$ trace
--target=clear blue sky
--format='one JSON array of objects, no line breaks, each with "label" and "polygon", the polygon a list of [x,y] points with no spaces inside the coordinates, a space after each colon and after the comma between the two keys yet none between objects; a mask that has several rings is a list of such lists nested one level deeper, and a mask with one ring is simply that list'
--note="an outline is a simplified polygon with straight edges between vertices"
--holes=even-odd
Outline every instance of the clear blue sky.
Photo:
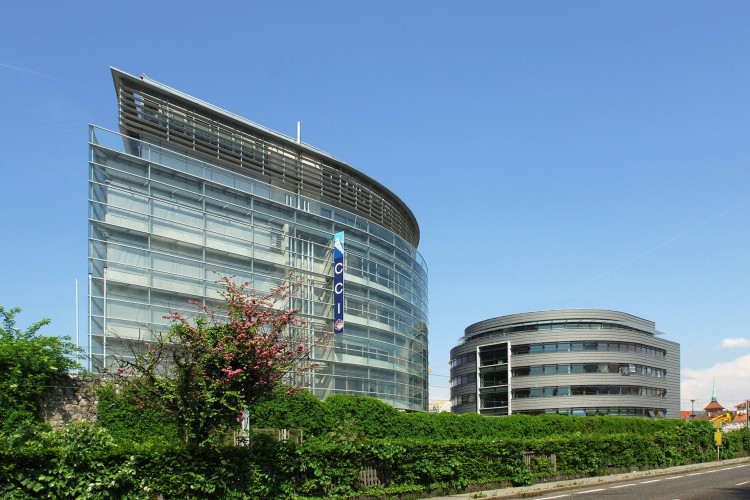
[{"label": "clear blue sky", "polygon": [[719,400],[729,407],[750,395],[750,270],[750,2],[519,2],[125,2],[25,2],[7,3],[0,24],[0,197],[4,226],[0,257],[5,270],[0,288],[0,305],[23,307],[22,325],[51,316],[47,333],[75,334],[74,279],[80,278],[81,333],[85,332],[87,233],[87,123],[116,129],[116,99],[108,66],[149,77],[291,136],[301,120],[303,141],[335,155],[388,186],[410,206],[422,227],[420,250],[430,266],[430,330],[431,400],[448,398],[448,353],[468,324],[495,316],[543,309],[602,308],[622,311],[655,321],[657,328],[682,345],[682,408],[703,407],[711,397],[711,379],[715,376]]}]

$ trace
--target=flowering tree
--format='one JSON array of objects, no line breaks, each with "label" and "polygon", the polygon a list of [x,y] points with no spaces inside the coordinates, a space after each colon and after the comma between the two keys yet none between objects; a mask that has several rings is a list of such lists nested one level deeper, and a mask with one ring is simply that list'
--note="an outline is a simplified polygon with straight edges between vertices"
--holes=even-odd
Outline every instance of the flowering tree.
[{"label": "flowering tree", "polygon": [[224,289],[220,292],[225,304],[220,307],[227,319],[222,319],[210,308],[201,305],[203,316],[192,321],[175,312],[164,317],[174,321],[170,331],[143,345],[133,359],[120,358],[116,374],[126,383],[135,404],[160,410],[177,424],[185,442],[191,444],[203,444],[223,435],[227,430],[239,427],[243,414],[243,410],[270,393],[289,370],[304,371],[312,365],[304,363],[311,347],[294,338],[292,327],[305,323],[295,316],[297,310],[278,310],[275,305],[290,295],[297,283],[285,284],[265,296],[247,290],[248,284],[236,285],[229,276],[218,280]]}]

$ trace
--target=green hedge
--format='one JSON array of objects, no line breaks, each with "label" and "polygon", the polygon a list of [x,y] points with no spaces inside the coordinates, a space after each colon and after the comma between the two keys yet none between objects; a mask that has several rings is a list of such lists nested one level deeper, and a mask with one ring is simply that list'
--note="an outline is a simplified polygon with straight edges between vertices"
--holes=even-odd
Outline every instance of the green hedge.
[{"label": "green hedge", "polygon": [[106,383],[97,387],[97,419],[100,425],[104,426],[115,441],[124,441],[145,442],[154,440],[171,442],[176,443],[180,442],[178,428],[176,424],[168,419],[164,414],[153,408],[145,408],[135,402],[127,387],[121,388],[112,383]]},{"label": "green hedge", "polygon": [[[319,437],[334,441],[351,441],[379,439],[408,439],[417,438],[439,440],[466,439],[502,439],[508,437],[543,437],[551,435],[576,433],[589,434],[633,433],[651,435],[663,430],[673,429],[681,425],[681,421],[676,419],[653,420],[627,417],[574,417],[558,415],[514,415],[506,417],[490,417],[473,414],[458,415],[450,413],[409,413],[401,412],[378,400],[357,395],[332,395],[322,402],[306,390],[299,390],[286,395],[287,389],[281,388],[271,400],[257,404],[250,410],[251,426],[257,428],[302,428],[306,439]],[[137,408],[127,394],[118,393],[113,386],[105,385],[99,391],[98,419],[116,439],[142,441],[154,438],[172,440],[176,435],[176,426],[153,409]]]},{"label": "green hedge", "polygon": [[542,437],[557,434],[579,433],[583,434],[620,433],[653,434],[661,430],[672,429],[681,425],[681,420],[675,419],[650,420],[641,418],[604,416],[576,417],[557,415],[514,415],[507,417],[489,417],[471,413],[462,415],[447,413],[409,413],[401,412],[378,400],[357,395],[333,395],[321,402],[305,389],[287,396],[281,395],[256,406],[251,415],[252,427],[269,428],[303,428],[306,437],[324,436],[329,437],[344,429],[368,439],[404,439],[413,438],[436,439],[499,439],[507,437]]},{"label": "green hedge", "polygon": [[[372,467],[389,470],[392,483],[388,488],[368,491],[393,494],[405,491],[422,491],[438,485],[459,489],[470,483],[510,481],[516,484],[528,484],[535,478],[553,474],[544,454],[556,453],[558,474],[602,474],[609,468],[652,467],[715,460],[711,426],[700,422],[683,423],[651,434],[625,433],[574,433],[541,437],[448,440],[420,439],[388,439],[335,443],[323,439],[311,440],[300,446],[276,442],[259,435],[248,447],[203,449],[166,445],[117,442],[103,428],[87,424],[76,424],[61,432],[42,433],[33,438],[0,441],[0,498],[54,498],[68,496],[79,498],[142,498],[161,494],[166,498],[288,498],[347,497],[366,493],[359,484],[359,470]],[[750,432],[744,430],[725,434],[724,458],[750,451]],[[523,452],[534,452],[538,454],[531,471],[524,466]]]}]

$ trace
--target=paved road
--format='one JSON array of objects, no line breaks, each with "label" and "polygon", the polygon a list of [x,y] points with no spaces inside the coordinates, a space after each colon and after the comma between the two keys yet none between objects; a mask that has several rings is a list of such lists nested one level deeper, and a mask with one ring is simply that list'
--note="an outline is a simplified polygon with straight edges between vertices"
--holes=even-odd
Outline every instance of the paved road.
[{"label": "paved road", "polygon": [[524,497],[542,500],[553,499],[587,500],[600,499],[635,500],[691,500],[696,499],[746,500],[750,499],[750,464],[739,464],[725,467],[653,477],[643,477],[622,482],[603,485],[590,485],[580,488],[559,491]]},{"label": "paved road", "polygon": [[737,499],[750,500],[750,456],[716,462],[679,466],[670,468],[593,477],[538,484],[532,486],[509,488],[457,494],[441,497],[445,500],[472,500],[476,498],[487,500],[505,500],[513,498],[533,498],[539,500],[555,499],[576,500],[616,499],[621,500],[732,500]]}]

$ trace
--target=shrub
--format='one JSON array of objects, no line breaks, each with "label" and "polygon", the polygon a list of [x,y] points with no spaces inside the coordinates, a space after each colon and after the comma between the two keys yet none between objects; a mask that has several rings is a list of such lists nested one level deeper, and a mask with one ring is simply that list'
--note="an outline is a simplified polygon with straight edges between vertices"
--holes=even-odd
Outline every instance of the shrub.
[{"label": "shrub", "polygon": [[45,388],[59,380],[71,370],[80,367],[76,360],[81,351],[68,337],[59,338],[43,336],[38,333],[41,328],[51,322],[47,318],[35,323],[24,331],[15,327],[15,315],[21,311],[18,307],[7,311],[0,305],[0,315],[2,315],[2,325],[0,329],[0,433],[12,432],[20,426],[36,420],[39,402]]},{"label": "shrub", "polygon": [[173,443],[179,440],[179,430],[175,422],[156,408],[143,406],[135,400],[136,396],[128,386],[122,387],[113,382],[107,382],[97,387],[97,421],[99,425],[105,427],[110,436],[117,442],[128,441],[143,442],[154,441],[169,442]]}]

